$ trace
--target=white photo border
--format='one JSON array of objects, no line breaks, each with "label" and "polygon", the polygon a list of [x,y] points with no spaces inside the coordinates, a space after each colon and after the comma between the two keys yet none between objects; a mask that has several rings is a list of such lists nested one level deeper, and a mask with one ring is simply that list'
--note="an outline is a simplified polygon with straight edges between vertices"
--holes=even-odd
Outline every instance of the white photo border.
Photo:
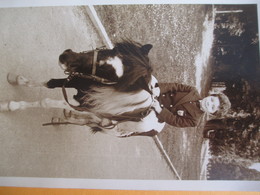
[{"label": "white photo border", "polygon": [[[98,179],[88,179],[66,178],[49,178],[27,177],[0,177],[0,186],[11,187],[25,187],[48,188],[56,188],[91,189],[102,189],[125,190],[159,190],[166,191],[164,190],[185,191],[260,191],[260,181],[211,181],[189,180],[180,181],[170,180],[120,180]],[[40,0],[36,1],[32,0],[0,0],[0,8],[15,7],[28,7],[51,6],[95,5],[103,5],[108,4],[112,5],[119,4],[257,4],[258,16],[258,24],[259,22],[259,15],[260,11],[259,4],[259,0],[210,0],[198,0],[195,2],[191,0],[169,0],[110,0],[75,0],[71,1],[61,0]]]}]

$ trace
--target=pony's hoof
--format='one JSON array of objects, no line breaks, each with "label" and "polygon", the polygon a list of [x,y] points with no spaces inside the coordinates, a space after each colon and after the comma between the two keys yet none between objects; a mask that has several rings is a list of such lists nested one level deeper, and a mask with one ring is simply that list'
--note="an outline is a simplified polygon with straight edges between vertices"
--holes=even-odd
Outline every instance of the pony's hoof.
[{"label": "pony's hoof", "polygon": [[71,110],[68,110],[64,109],[63,112],[65,118],[67,119],[72,117],[72,113]]},{"label": "pony's hoof", "polygon": [[9,102],[0,102],[0,112],[10,111],[9,104]]},{"label": "pony's hoof", "polygon": [[51,123],[58,124],[63,121],[61,119],[61,118],[56,117],[52,117],[51,122]]},{"label": "pony's hoof", "polygon": [[10,102],[0,101],[0,112],[9,111],[15,111],[23,108],[22,107],[22,106],[19,102],[11,101]]},{"label": "pony's hoof", "polygon": [[13,85],[17,85],[18,84],[17,79],[18,75],[16,75],[12,73],[8,73],[7,78],[8,83]]},{"label": "pony's hoof", "polygon": [[17,75],[12,73],[8,73],[7,78],[8,83],[12,85],[24,85],[28,83],[28,79],[27,79],[24,77],[20,75]]}]

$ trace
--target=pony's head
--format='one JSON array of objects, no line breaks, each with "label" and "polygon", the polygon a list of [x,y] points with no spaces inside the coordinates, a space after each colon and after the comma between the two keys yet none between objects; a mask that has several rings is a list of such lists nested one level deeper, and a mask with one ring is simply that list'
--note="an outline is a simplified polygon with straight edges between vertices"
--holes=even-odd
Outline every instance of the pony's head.
[{"label": "pony's head", "polygon": [[138,88],[142,88],[147,89],[148,83],[150,82],[152,69],[149,61],[148,54],[153,45],[148,44],[144,45],[131,41],[124,41],[122,42],[116,43],[114,49],[106,49],[94,50],[86,52],[82,52],[78,53],[74,52],[70,49],[65,50],[59,57],[59,61],[63,69],[67,72],[77,72],[85,74],[93,74],[93,69],[95,69],[94,73],[95,75],[108,80],[117,82],[114,87],[120,91],[126,91],[137,90]]}]

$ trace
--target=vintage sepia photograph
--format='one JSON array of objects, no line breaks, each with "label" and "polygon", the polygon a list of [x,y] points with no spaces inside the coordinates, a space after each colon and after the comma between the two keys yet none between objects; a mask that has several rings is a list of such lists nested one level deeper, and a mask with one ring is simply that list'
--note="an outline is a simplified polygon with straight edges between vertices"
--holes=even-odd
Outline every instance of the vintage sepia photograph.
[{"label": "vintage sepia photograph", "polygon": [[[0,7],[0,48],[1,58],[0,87],[2,92],[0,96],[0,181],[4,187],[19,178],[52,179],[85,179],[90,182],[98,180],[105,181],[113,181],[114,189],[124,188],[120,181],[204,181],[248,181],[257,184],[260,180],[260,73],[258,3],[221,4],[217,3],[195,4],[146,3],[142,4],[118,3],[79,4],[72,5],[63,4],[53,5],[5,5]],[[151,189],[162,189],[157,185]],[[14,182],[16,186],[21,184]]]}]

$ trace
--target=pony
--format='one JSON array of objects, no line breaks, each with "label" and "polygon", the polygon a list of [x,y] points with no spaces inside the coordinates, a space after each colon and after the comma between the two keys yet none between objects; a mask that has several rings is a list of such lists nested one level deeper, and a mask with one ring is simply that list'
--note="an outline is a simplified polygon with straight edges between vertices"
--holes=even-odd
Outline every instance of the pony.
[{"label": "pony", "polygon": [[[152,67],[148,55],[149,52],[153,46],[149,44],[142,45],[136,42],[128,40],[116,43],[114,49],[100,48],[83,52],[75,52],[70,49],[65,50],[59,57],[59,62],[64,72],[68,76],[67,78],[51,79],[45,82],[30,80],[23,76],[10,73],[7,76],[7,80],[10,84],[15,85],[31,87],[46,87],[50,89],[58,88],[62,88],[64,100],[54,100],[47,98],[40,101],[30,102],[21,101],[19,102],[12,101],[0,103],[0,111],[11,111],[20,110],[37,107],[50,108],[59,108],[64,109],[64,118],[52,118],[51,123],[47,123],[42,125],[55,125],[66,124],[85,125],[90,127],[93,132],[101,132],[120,137],[125,137],[141,135],[148,136],[153,136],[160,132],[166,123],[159,121],[152,106],[154,99],[159,96],[160,92],[157,79],[152,74]],[[73,96],[73,99],[69,99],[65,88],[76,88],[77,94]]]}]

